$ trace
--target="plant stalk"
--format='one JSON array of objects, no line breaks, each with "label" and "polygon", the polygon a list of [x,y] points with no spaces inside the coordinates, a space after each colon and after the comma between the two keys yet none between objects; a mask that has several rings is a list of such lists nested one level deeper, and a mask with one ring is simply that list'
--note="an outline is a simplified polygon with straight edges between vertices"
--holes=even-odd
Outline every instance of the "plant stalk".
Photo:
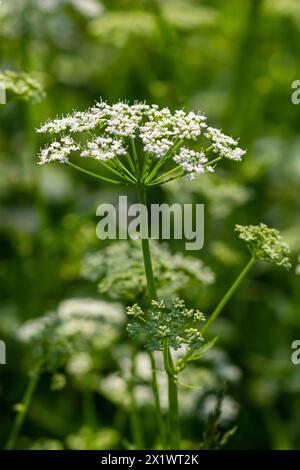
[{"label": "plant stalk", "polygon": [[140,450],[145,448],[142,431],[142,428],[138,412],[138,408],[134,392],[134,388],[136,372],[136,358],[137,350],[135,346],[132,353],[131,370],[131,376],[128,382],[128,389],[130,401],[130,420],[131,424],[132,436],[134,442]]},{"label": "plant stalk", "polygon": [[6,450],[10,450],[14,449],[17,439],[31,403],[34,394],[41,374],[41,365],[39,365],[32,373],[26,389],[24,395],[21,405],[21,407],[16,416],[10,433],[5,447]]},{"label": "plant stalk", "polygon": [[165,340],[163,346],[163,352],[164,366],[167,373],[168,379],[168,390],[169,412],[169,422],[170,444],[170,448],[173,450],[180,450],[180,427],[179,418],[178,395],[177,384],[176,380],[176,376],[174,372],[174,367],[168,343],[168,340]]},{"label": "plant stalk", "polygon": [[[169,416],[170,434],[170,444],[172,448],[179,449],[180,434],[179,427],[178,399],[177,386],[175,379],[172,359],[167,339],[163,344],[164,349],[163,353],[164,363],[168,379]],[[148,237],[141,239],[145,272],[149,296],[153,301],[158,299],[153,272],[152,262],[149,241]],[[152,385],[155,390],[156,407],[159,417],[158,419],[162,441],[165,434],[162,419],[162,415],[158,392],[158,389],[152,379]],[[139,188],[139,203],[146,206],[147,202],[146,195],[146,191],[145,187],[141,186]],[[141,220],[141,224],[149,222]],[[155,381],[157,384],[156,377],[156,373],[155,376]],[[155,372],[153,367],[151,371]]]},{"label": "plant stalk", "polygon": [[243,270],[231,286],[217,306],[212,314],[201,331],[203,335],[207,332],[208,328],[213,324],[225,306],[239,286],[255,262],[257,258],[253,257],[252,257],[247,264]]}]

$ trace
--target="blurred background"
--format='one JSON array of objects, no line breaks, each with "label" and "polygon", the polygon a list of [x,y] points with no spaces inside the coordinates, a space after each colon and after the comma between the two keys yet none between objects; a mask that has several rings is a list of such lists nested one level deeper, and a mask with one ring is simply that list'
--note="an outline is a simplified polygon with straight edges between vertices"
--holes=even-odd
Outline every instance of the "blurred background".
[{"label": "blurred background", "polygon": [[[215,283],[200,289],[195,284],[187,286],[181,294],[189,304],[210,313],[248,258],[245,249],[234,233],[234,225],[264,222],[281,230],[293,251],[291,273],[265,264],[258,264],[224,311],[215,329],[221,332],[216,348],[200,363],[187,372],[184,382],[192,385],[193,407],[183,406],[182,421],[187,447],[196,448],[209,425],[207,420],[222,384],[227,384],[219,420],[226,428],[239,427],[225,448],[242,449],[300,449],[300,367],[291,363],[291,341],[300,338],[300,300],[299,277],[295,273],[300,245],[300,135],[300,107],[291,103],[292,82],[300,78],[300,2],[295,0],[4,0],[0,6],[0,71],[27,72],[42,85],[46,93],[31,94],[9,93],[7,104],[0,106],[0,337],[7,344],[7,365],[0,365],[0,443],[2,448],[15,414],[13,406],[21,400],[28,377],[30,348],[16,339],[16,332],[24,321],[42,316],[68,298],[109,298],[97,291],[97,284],[82,277],[81,266],[84,254],[106,247],[95,235],[96,220],[95,211],[99,203],[117,200],[119,190],[81,175],[61,165],[37,166],[37,152],[43,141],[35,131],[41,122],[76,109],[83,110],[100,97],[112,103],[118,100],[140,100],[175,109],[179,107],[205,111],[211,124],[240,139],[240,145],[249,151],[242,164],[228,162],[213,175],[203,176],[192,182],[174,182],[149,194],[152,201],[206,203],[205,249],[192,255],[204,261],[216,274]],[[126,399],[126,356],[129,342],[122,326],[97,353],[97,362],[87,367],[82,350],[68,365],[43,375],[18,442],[18,449],[102,449],[125,448],[131,440]],[[138,374],[138,399],[150,446],[154,426],[150,402],[147,398],[147,378]],[[168,246],[171,253],[183,251],[184,246],[177,241]],[[146,358],[140,353],[141,365]],[[136,196],[128,192],[133,202]]]}]

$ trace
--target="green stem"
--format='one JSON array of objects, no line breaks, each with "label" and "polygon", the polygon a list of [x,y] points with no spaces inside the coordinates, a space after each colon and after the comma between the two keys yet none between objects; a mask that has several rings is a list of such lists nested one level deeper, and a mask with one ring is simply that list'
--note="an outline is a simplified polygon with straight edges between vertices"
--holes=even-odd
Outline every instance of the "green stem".
[{"label": "green stem", "polygon": [[178,142],[174,144],[174,145],[163,157],[159,158],[158,162],[157,163],[153,168],[145,180],[146,185],[147,184],[153,180],[161,166],[167,161],[176,150],[180,147],[183,142],[183,140],[179,140]]},{"label": "green stem", "polygon": [[168,176],[169,176],[179,170],[182,170],[182,167],[179,165],[178,165],[167,172],[161,175],[152,181],[153,185],[155,183],[159,183],[162,179]]},{"label": "green stem", "polygon": [[[148,237],[141,239],[143,256],[144,262],[145,273],[147,282],[148,292],[151,299],[157,300],[158,296],[157,295],[154,277],[151,257],[149,241]],[[145,188],[141,186],[138,190],[139,203],[146,206],[147,202],[146,197],[146,192]],[[147,220],[141,220],[141,225],[145,224],[149,225]]]},{"label": "green stem", "polygon": [[225,306],[239,286],[255,262],[257,258],[253,257],[252,257],[243,270],[237,278],[221,300],[208,320],[202,330],[202,334],[204,335],[207,331],[209,327],[213,324]]},{"label": "green stem", "polygon": [[138,157],[136,148],[134,139],[132,137],[131,139],[131,145],[133,157],[134,163],[136,167],[136,170],[138,178],[139,178],[140,174],[140,166]]},{"label": "green stem", "polygon": [[183,172],[179,174],[169,178],[166,180],[158,182],[155,183],[155,182],[148,184],[148,186],[153,186],[162,185],[178,179],[184,176],[186,174]]},{"label": "green stem", "polygon": [[20,410],[16,416],[10,433],[5,447],[6,450],[10,450],[14,449],[19,433],[23,424],[29,408],[41,374],[41,364],[31,373],[31,376],[23,397]]},{"label": "green stem", "polygon": [[138,412],[138,408],[135,395],[134,390],[136,371],[136,358],[137,350],[135,346],[132,353],[131,372],[131,376],[128,382],[128,390],[130,402],[130,418],[132,433],[132,437],[136,446],[140,449],[145,449],[144,443],[141,424],[140,419]]},{"label": "green stem", "polygon": [[119,181],[113,180],[103,176],[99,175],[88,170],[82,168],[76,165],[71,162],[68,162],[68,166],[69,165],[77,170],[82,172],[90,176],[92,176],[98,179],[114,184],[121,184],[121,182]]},{"label": "green stem", "polygon": [[147,152],[146,153],[143,165],[142,176],[142,181],[145,181],[146,178],[150,167],[152,162],[153,157],[154,156],[149,154],[151,153]]},{"label": "green stem", "polygon": [[[155,360],[153,355],[150,351],[149,358],[151,363],[152,373],[152,387],[155,405],[156,417],[162,445],[164,445],[166,439],[161,407],[159,393],[156,370]],[[157,295],[153,271],[150,248],[148,237],[142,240],[142,248],[144,264],[145,273],[147,282],[148,292],[151,299],[157,300],[158,296]],[[139,203],[146,205],[146,189],[140,186],[138,195],[139,197]],[[146,222],[146,221],[141,220],[141,223]]]},{"label": "green stem", "polygon": [[126,177],[122,174],[121,173],[118,167],[114,161],[113,159],[108,159],[106,162],[102,160],[98,160],[97,162],[104,168],[109,172],[110,172],[117,176],[118,178],[125,179],[130,182],[133,182],[128,178],[124,178]]},{"label": "green stem", "polygon": [[113,173],[119,178],[121,178],[121,180],[124,180],[132,184],[134,181],[133,179],[128,177],[124,172],[124,171],[120,166],[117,161],[117,160],[116,156],[114,159],[107,160],[107,163],[103,162],[105,161],[98,160],[99,163],[104,166],[105,169]]},{"label": "green stem", "polygon": [[180,450],[180,429],[178,399],[178,392],[177,387],[176,376],[174,372],[174,367],[168,343],[168,340],[165,340],[163,344],[163,352],[164,366],[167,374],[168,380],[168,389],[169,411],[169,422],[170,442],[172,450]]},{"label": "green stem", "polygon": [[223,157],[218,157],[210,161],[208,161],[208,162],[204,164],[204,167],[208,166],[212,166],[211,165],[216,163],[221,160],[222,160]]},{"label": "green stem", "polygon": [[166,443],[166,437],[163,419],[161,409],[159,391],[157,380],[156,368],[155,359],[153,354],[150,350],[148,353],[151,365],[151,376],[152,380],[151,383],[152,391],[154,399],[156,413],[156,417],[158,425],[159,433],[161,441],[162,446],[164,447]]},{"label": "green stem", "polygon": [[129,153],[126,153],[125,157],[127,160],[130,168],[133,175],[135,176],[136,170],[132,161],[131,157]]},{"label": "green stem", "polygon": [[122,171],[126,173],[132,182],[137,183],[137,181],[133,174],[129,171],[127,167],[118,159],[120,158],[116,158],[115,161],[116,163]]},{"label": "green stem", "polygon": [[[172,448],[179,449],[180,438],[179,423],[178,400],[177,386],[174,373],[174,369],[172,359],[167,340],[164,343],[164,352],[163,350],[164,364],[168,379],[169,414],[170,438],[170,444]],[[142,239],[142,247],[144,263],[145,273],[147,281],[147,285],[150,298],[154,300],[158,299],[154,278],[149,241],[148,237],[147,238]],[[139,187],[139,203],[145,205],[147,204],[145,187]],[[162,422],[161,419],[162,415],[159,400],[158,390],[153,381],[152,382],[152,386],[156,388],[157,411],[160,416],[158,422]],[[164,441],[164,432],[161,428],[161,437],[163,443]],[[141,220],[141,224],[146,221]]]}]

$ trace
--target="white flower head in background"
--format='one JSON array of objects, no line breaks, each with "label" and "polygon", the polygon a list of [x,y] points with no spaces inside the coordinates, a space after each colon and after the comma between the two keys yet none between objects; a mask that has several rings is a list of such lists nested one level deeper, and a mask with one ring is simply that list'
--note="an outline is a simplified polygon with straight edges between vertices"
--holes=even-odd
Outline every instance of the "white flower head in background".
[{"label": "white flower head in background", "polygon": [[103,350],[110,346],[119,337],[120,329],[124,320],[124,309],[120,304],[114,303],[110,303],[99,300],[88,298],[76,298],[63,301],[58,306],[57,310],[35,319],[25,322],[18,330],[16,334],[17,340],[29,346],[34,359],[41,361],[46,369],[55,370],[59,367],[67,364],[70,359],[79,356],[83,353],[87,353],[91,356],[93,350]]}]

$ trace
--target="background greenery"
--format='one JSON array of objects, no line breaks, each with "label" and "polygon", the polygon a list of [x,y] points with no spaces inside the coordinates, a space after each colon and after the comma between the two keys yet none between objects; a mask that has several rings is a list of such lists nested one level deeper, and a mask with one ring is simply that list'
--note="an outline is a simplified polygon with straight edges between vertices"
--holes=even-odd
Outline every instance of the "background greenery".
[{"label": "background greenery", "polygon": [[[175,182],[151,193],[152,201],[204,202],[206,206],[205,248],[199,253],[191,253],[206,262],[216,273],[216,283],[204,289],[190,288],[184,294],[187,303],[209,313],[243,265],[245,252],[233,231],[235,223],[266,223],[282,230],[293,251],[293,267],[300,251],[300,222],[299,209],[300,169],[299,108],[291,103],[291,82],[300,78],[299,62],[300,40],[300,4],[297,0],[68,0],[5,0],[0,6],[0,65],[2,70],[24,71],[36,74],[44,83],[46,96],[37,102],[12,99],[0,107],[0,237],[1,255],[0,278],[0,338],[7,342],[7,366],[0,366],[0,438],[3,446],[14,415],[13,405],[22,397],[28,374],[28,351],[15,340],[15,332],[24,320],[37,317],[56,307],[61,300],[71,297],[97,297],[97,287],[80,276],[80,264],[84,253],[104,246],[95,236],[97,204],[117,199],[116,189],[94,181],[58,164],[45,167],[36,166],[36,155],[42,139],[33,130],[43,121],[74,109],[83,110],[100,97],[111,102],[119,100],[144,100],[164,106],[203,110],[214,125],[237,137],[248,152],[242,164],[229,164],[212,176],[203,176],[192,182]],[[227,382],[223,418],[239,428],[226,447],[237,449],[300,449],[300,368],[291,363],[291,342],[300,337],[299,318],[299,279],[293,271],[286,273],[269,265],[259,264],[227,307],[214,330],[222,334],[215,351],[186,378],[186,382],[204,386],[193,413],[185,411],[182,417],[184,433],[190,445],[196,447],[208,425],[204,415],[221,384]],[[111,393],[109,378],[121,366],[109,345],[93,371],[83,378],[62,369],[59,376],[44,375],[18,443],[18,448],[118,448],[128,446],[131,439],[126,406],[122,406],[124,392]],[[141,410],[148,437],[154,431],[151,405],[143,404]],[[112,347],[121,354],[129,340],[122,331]],[[170,243],[172,252],[183,250],[183,244]],[[66,381],[64,388],[52,386],[59,379]],[[128,193],[133,201],[136,195]]]}]

